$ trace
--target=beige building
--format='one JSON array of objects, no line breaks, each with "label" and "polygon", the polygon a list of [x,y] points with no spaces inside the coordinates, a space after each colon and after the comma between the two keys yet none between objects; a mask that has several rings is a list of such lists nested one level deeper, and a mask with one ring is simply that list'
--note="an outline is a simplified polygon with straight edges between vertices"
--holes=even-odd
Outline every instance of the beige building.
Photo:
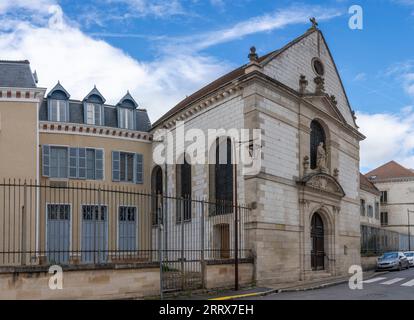
[{"label": "beige building", "polygon": [[394,161],[391,161],[369,172],[365,176],[381,191],[381,212],[380,214],[381,224],[384,228],[404,234],[409,234],[408,225],[413,223],[414,219],[414,172],[406,168]]},{"label": "beige building", "polygon": [[130,258],[130,251],[150,249],[151,208],[149,199],[143,199],[142,193],[150,191],[151,137],[148,132],[151,126],[146,110],[140,108],[129,92],[115,105],[109,105],[95,86],[83,100],[73,100],[60,82],[46,94],[46,89],[37,88],[37,80],[27,61],[1,61],[0,66],[0,113],[1,117],[0,146],[2,161],[0,166],[1,190],[0,226],[5,232],[0,242],[10,252],[23,251],[27,254],[3,254],[0,263],[7,264],[53,262],[104,262],[119,259],[123,249],[129,253],[122,255],[123,259]]},{"label": "beige building", "polygon": [[380,211],[381,213],[380,200],[381,192],[377,188],[364,174],[360,174],[360,205],[361,225],[376,227],[381,227],[380,218]]},{"label": "beige building", "polygon": [[[153,172],[163,171],[167,178],[167,192],[173,195],[224,201],[237,201],[253,208],[248,222],[243,225],[242,232],[247,248],[251,249],[255,258],[255,279],[258,284],[306,280],[347,274],[349,266],[360,263],[360,198],[359,143],[364,137],[359,131],[337,69],[324,37],[314,25],[304,34],[280,49],[260,56],[253,47],[249,55],[250,62],[216,80],[182,101],[153,125],[154,140],[159,133],[156,129],[165,129],[172,135],[180,153],[174,152],[175,159],[192,158],[192,154],[186,150],[186,144],[177,138],[180,132],[176,124],[183,121],[186,134],[192,129],[201,129],[206,135],[209,129],[257,129],[261,131],[259,171],[247,175],[241,166],[234,167],[230,162],[211,165],[187,164],[155,166]],[[209,160],[219,153],[234,154],[238,144],[247,144],[250,149],[256,149],[254,138],[236,141],[225,134],[220,140],[210,139],[203,152]],[[224,248],[233,246],[226,240],[233,231],[231,223],[222,220],[213,237],[219,239],[219,245]],[[165,143],[167,149],[171,142],[166,138]],[[184,188],[181,181],[187,181]]]}]

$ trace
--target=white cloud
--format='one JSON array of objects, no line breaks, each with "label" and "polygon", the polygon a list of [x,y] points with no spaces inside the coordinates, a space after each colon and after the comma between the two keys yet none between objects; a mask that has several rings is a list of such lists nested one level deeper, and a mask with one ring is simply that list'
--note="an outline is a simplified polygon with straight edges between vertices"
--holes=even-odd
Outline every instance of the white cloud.
[{"label": "white cloud", "polygon": [[20,22],[14,26],[13,32],[0,32],[0,50],[2,59],[27,59],[31,61],[32,68],[36,69],[40,80],[39,86],[50,88],[54,86],[59,79],[74,99],[81,99],[90,91],[95,83],[101,92],[110,103],[116,103],[125,93],[128,88],[139,102],[148,109],[152,121],[154,121],[187,95],[229,69],[229,66],[213,58],[200,55],[184,55],[163,56],[157,61],[146,63],[140,62],[134,59],[121,50],[110,45],[104,41],[91,38],[66,22],[59,6],[50,6],[44,13],[50,19],[42,26],[36,26],[27,22]]},{"label": "white cloud", "polygon": [[[144,62],[134,59],[121,50],[102,40],[95,39],[82,32],[77,25],[67,20],[60,6],[53,0],[41,0],[35,5],[30,0],[1,0],[3,15],[0,15],[0,50],[2,59],[27,59],[31,61],[32,68],[36,69],[40,80],[39,85],[51,89],[59,79],[74,99],[82,99],[92,88],[95,83],[109,103],[116,103],[128,89],[142,106],[148,109],[152,121],[156,120],[178,102],[201,87],[229,70],[230,65],[213,57],[200,54],[201,49],[258,32],[268,31],[295,23],[307,23],[308,16],[317,15],[323,20],[338,14],[327,10],[323,11],[321,7],[294,8],[251,19],[226,29],[204,34],[198,37],[198,45],[188,38],[183,39],[181,49],[188,47],[193,50],[182,50],[164,51],[156,61]],[[154,13],[162,13],[161,5],[167,1],[151,2],[150,9]],[[30,11],[30,14],[20,15],[9,17],[14,8]],[[138,11],[144,0],[137,0],[129,4],[135,4]]]},{"label": "white cloud", "polygon": [[290,7],[286,9],[278,10],[272,13],[252,18],[234,25],[230,27],[219,30],[188,37],[179,38],[170,40],[170,44],[163,44],[167,51],[174,47],[186,48],[191,51],[198,51],[219,44],[242,38],[249,35],[262,32],[269,32],[276,29],[281,29],[290,25],[297,24],[302,24],[309,23],[309,18],[313,16],[317,16],[319,21],[327,20],[341,15],[340,11],[333,9],[325,8],[318,6],[302,6],[298,7]]},{"label": "white cloud", "polygon": [[108,3],[117,3],[126,5],[130,11],[124,17],[133,16],[148,16],[150,15],[158,17],[168,17],[176,15],[182,15],[186,14],[186,13],[180,1],[181,0],[107,0]]},{"label": "white cloud", "polygon": [[414,114],[412,105],[403,108],[400,112],[395,114],[387,113],[370,114],[357,112],[357,122],[360,127],[360,131],[368,138],[361,142],[361,168],[372,169],[389,161],[394,160],[410,168],[414,168]]},{"label": "white cloud", "polygon": [[367,78],[367,74],[362,72],[360,73],[359,73],[354,77],[354,81],[365,81]]}]

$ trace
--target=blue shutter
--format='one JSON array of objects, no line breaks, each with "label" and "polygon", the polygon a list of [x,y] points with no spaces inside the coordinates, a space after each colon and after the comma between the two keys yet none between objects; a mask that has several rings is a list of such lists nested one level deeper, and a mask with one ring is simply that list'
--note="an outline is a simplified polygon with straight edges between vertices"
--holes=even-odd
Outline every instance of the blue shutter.
[{"label": "blue shutter", "polygon": [[86,179],[86,149],[84,148],[79,148],[78,151],[78,175],[79,179]]},{"label": "blue shutter", "polygon": [[120,107],[117,107],[117,124],[118,128],[121,128],[121,112]]},{"label": "blue shutter", "polygon": [[103,150],[101,149],[95,149],[95,179],[98,180],[103,180]]},{"label": "blue shutter", "polygon": [[120,181],[120,152],[118,151],[113,151],[112,154],[112,180],[115,181]]},{"label": "blue shutter", "polygon": [[83,122],[85,124],[87,124],[87,105],[85,101],[83,104],[83,113],[84,117]]},{"label": "blue shutter", "polygon": [[104,110],[104,105],[101,105],[101,120],[100,124],[101,126],[105,126],[105,119],[104,114],[105,108]]},{"label": "blue shutter", "polygon": [[133,130],[137,130],[137,126],[136,115],[136,110],[133,110],[132,114],[133,122]]},{"label": "blue shutter", "polygon": [[134,171],[135,183],[140,184],[144,183],[143,182],[143,155],[141,154],[136,153],[134,156],[135,163],[134,167]]},{"label": "blue shutter", "polygon": [[48,177],[50,176],[50,146],[48,145],[43,145],[42,148],[42,168],[43,166],[42,172],[43,176]]},{"label": "blue shutter", "polygon": [[65,122],[70,122],[69,106],[69,102],[67,101],[65,101],[65,107],[66,117]]},{"label": "blue shutter", "polygon": [[52,113],[51,108],[51,99],[49,98],[48,97],[47,104],[48,117],[48,121],[52,121],[51,117]]},{"label": "blue shutter", "polygon": [[78,178],[78,148],[69,148],[69,178],[74,178],[74,179]]}]

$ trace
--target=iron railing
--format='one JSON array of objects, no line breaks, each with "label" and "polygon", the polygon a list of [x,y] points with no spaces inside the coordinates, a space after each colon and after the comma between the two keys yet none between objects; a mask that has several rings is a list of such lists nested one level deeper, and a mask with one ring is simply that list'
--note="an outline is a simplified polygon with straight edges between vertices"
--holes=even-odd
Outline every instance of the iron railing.
[{"label": "iron railing", "polygon": [[164,289],[171,289],[198,286],[204,282],[204,266],[211,261],[230,261],[234,259],[250,259],[250,251],[246,242],[246,235],[250,209],[241,205],[235,206],[231,203],[218,201],[211,203],[202,198],[181,198],[153,194],[141,190],[136,185],[108,185],[71,181],[35,181],[27,180],[5,179],[0,182],[0,266],[29,266],[58,264],[63,266],[87,264],[92,266],[119,263],[144,264],[153,263],[162,265]]}]

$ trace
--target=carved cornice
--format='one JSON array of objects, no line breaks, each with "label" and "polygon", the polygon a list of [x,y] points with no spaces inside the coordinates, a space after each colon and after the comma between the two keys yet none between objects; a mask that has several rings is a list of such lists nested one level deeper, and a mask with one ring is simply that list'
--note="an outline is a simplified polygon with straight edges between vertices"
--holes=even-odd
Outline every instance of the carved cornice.
[{"label": "carved cornice", "polygon": [[211,95],[206,97],[187,107],[164,123],[162,127],[165,129],[170,129],[174,127],[177,121],[184,121],[193,116],[203,111],[209,107],[229,97],[234,95],[242,90],[244,88],[239,84],[235,84],[232,85],[218,91]]},{"label": "carved cornice", "polygon": [[96,126],[81,124],[64,123],[52,122],[47,122],[43,121],[39,123],[39,133],[73,134],[95,136],[106,138],[111,138],[129,140],[147,142],[152,142],[152,136],[150,133],[138,131],[128,130],[117,128]]},{"label": "carved cornice", "polygon": [[42,88],[12,88],[0,87],[0,101],[26,102],[39,102],[43,99],[46,89]]},{"label": "carved cornice", "polygon": [[326,194],[330,194],[336,197],[342,198],[346,195],[342,187],[336,179],[332,176],[328,174],[324,173],[312,173],[308,175],[297,181],[298,184],[307,189],[316,192],[322,192]]}]

